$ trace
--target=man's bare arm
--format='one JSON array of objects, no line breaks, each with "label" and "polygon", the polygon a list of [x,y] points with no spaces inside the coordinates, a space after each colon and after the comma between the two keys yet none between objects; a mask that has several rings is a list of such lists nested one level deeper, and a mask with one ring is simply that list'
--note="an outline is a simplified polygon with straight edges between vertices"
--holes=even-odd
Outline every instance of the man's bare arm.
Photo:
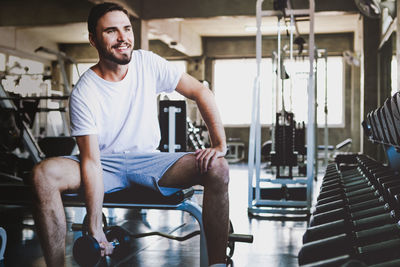
[{"label": "man's bare arm", "polygon": [[81,169],[81,175],[85,193],[87,216],[89,225],[89,233],[97,239],[103,249],[107,250],[103,250],[103,254],[108,255],[111,253],[112,249],[108,244],[102,228],[102,208],[104,196],[104,190],[101,164],[100,159],[100,152],[96,135],[88,135],[76,137],[77,143],[80,151]]},{"label": "man's bare arm", "polygon": [[202,174],[212,167],[212,164],[216,158],[225,156],[227,150],[226,145],[226,140],[224,128],[218,110],[213,93],[200,82],[188,74],[184,73],[181,78],[177,86],[176,91],[188,98],[196,102],[203,119],[208,129],[210,135],[212,148],[210,149],[196,151],[196,155],[199,170]]}]

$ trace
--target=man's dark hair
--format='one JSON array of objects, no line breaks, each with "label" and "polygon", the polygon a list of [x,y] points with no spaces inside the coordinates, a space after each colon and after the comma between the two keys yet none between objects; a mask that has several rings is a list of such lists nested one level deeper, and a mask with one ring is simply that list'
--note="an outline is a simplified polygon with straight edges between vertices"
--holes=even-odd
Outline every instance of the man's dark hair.
[{"label": "man's dark hair", "polygon": [[121,6],[115,3],[108,2],[104,2],[93,7],[90,12],[88,18],[88,31],[95,36],[96,36],[96,28],[98,20],[107,13],[113,11],[121,11],[123,12],[129,17],[127,10]]}]

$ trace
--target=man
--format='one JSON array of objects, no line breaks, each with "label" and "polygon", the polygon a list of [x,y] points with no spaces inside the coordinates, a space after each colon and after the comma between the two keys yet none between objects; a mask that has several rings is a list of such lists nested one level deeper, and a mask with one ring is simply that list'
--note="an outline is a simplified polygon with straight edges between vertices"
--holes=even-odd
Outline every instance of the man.
[{"label": "man", "polygon": [[[34,216],[47,266],[64,266],[66,228],[65,217],[60,193],[67,191],[76,191],[82,187],[86,200],[86,206],[89,223],[89,233],[99,241],[102,249],[102,255],[110,255],[113,247],[107,241],[102,229],[102,207],[104,192],[112,192],[139,183],[167,195],[169,187],[186,187],[198,184],[204,185],[203,218],[210,265],[225,266],[229,216],[228,211],[228,192],[229,172],[228,165],[224,157],[226,153],[226,143],[224,131],[212,93],[198,81],[186,73],[181,73],[165,60],[150,52],[139,50],[133,51],[134,40],[132,28],[127,11],[120,6],[112,3],[104,3],[93,7],[88,18],[89,41],[98,50],[99,62],[81,76],[71,95],[70,100],[71,134],[75,136],[80,152],[80,156],[49,158],[40,163],[33,169],[32,182],[35,193]],[[209,130],[213,147],[191,153],[161,153],[156,150],[160,139],[157,117],[157,108],[156,95],[161,92],[170,92],[174,90],[195,101]]]}]

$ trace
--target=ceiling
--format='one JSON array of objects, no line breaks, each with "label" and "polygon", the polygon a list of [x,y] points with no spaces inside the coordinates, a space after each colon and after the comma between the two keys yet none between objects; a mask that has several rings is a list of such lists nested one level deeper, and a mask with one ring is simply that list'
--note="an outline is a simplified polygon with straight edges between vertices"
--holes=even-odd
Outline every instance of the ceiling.
[{"label": "ceiling", "polygon": [[[255,35],[256,25],[256,21],[255,17],[243,16],[238,16],[234,17],[220,17],[201,19],[191,19],[177,20],[182,24],[188,27],[201,36],[248,36]],[[327,33],[352,32],[356,30],[357,22],[359,14],[329,13],[326,12],[315,16],[315,33]],[[262,24],[263,34],[268,35],[277,35],[278,21],[276,17],[264,17]],[[304,21],[302,22],[298,22],[298,26],[300,34],[308,34],[309,30],[309,21]],[[157,22],[159,23],[174,22],[174,19],[167,19],[165,20],[151,20],[152,23]],[[284,23],[282,19],[281,23],[283,28]]]},{"label": "ceiling", "polygon": [[[157,19],[148,21],[149,39],[158,39],[165,33],[158,30],[160,25],[167,26],[179,25],[179,30],[183,27],[195,34],[201,37],[212,36],[248,36],[255,35],[255,30],[256,22],[255,17],[243,16],[237,16],[233,17],[221,16],[222,17],[206,18],[182,19]],[[56,43],[88,43],[88,35],[86,23],[70,23],[70,24],[51,26],[25,27],[17,28],[20,33],[25,32],[40,36]],[[351,32],[356,31],[357,23],[359,16],[358,14],[347,14],[335,12],[326,13],[317,13],[315,17],[315,33],[328,33]],[[263,34],[268,35],[277,35],[277,17],[263,17]],[[308,34],[309,25],[308,21],[298,22],[298,27],[300,34]]]}]

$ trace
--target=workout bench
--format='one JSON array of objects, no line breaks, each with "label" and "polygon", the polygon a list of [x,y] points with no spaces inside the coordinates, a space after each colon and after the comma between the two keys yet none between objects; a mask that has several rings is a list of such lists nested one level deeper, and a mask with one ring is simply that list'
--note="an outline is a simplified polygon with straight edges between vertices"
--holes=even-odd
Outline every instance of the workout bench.
[{"label": "workout bench", "polygon": [[[192,188],[179,190],[172,195],[167,197],[163,196],[159,193],[143,187],[138,186],[133,189],[127,189],[116,192],[105,194],[104,198],[103,207],[108,208],[146,209],[179,210],[187,212],[195,217],[200,227],[200,267],[204,267],[208,266],[208,259],[207,248],[202,219],[202,209],[198,204],[190,200],[194,193],[194,189]],[[16,183],[20,178],[5,174],[0,173],[0,204],[12,205],[31,206],[32,193],[30,187],[22,183]],[[85,207],[84,196],[77,194],[63,194],[62,198],[65,207]],[[5,181],[12,181],[10,182],[2,183]]]}]

